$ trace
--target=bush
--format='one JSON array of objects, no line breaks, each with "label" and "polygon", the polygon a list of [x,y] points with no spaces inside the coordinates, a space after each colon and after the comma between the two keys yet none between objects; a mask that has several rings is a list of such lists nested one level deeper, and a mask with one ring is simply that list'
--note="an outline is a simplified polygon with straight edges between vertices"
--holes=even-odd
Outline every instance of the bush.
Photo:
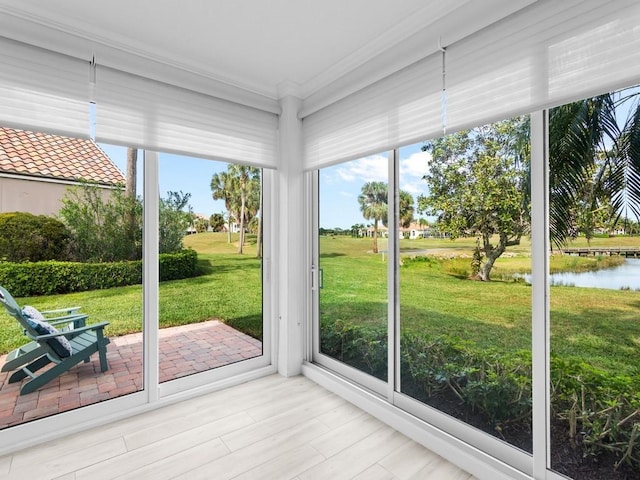
[{"label": "bush", "polygon": [[[14,296],[19,297],[58,294],[111,288],[142,283],[142,263],[140,260],[104,263],[57,262],[53,261],[20,263],[0,262],[0,284],[4,287]],[[159,259],[160,277],[161,281],[192,277],[197,275],[197,253],[191,249],[175,254],[162,254]]]},{"label": "bush", "polygon": [[43,215],[36,216],[26,212],[0,213],[0,258],[10,262],[35,262],[49,260],[67,260],[69,249],[69,233],[64,224],[54,218]]},{"label": "bush", "polygon": [[[472,414],[480,414],[484,421],[482,428],[489,433],[500,435],[505,427],[530,429],[532,420],[532,394],[531,353],[527,351],[505,352],[494,350],[479,349],[472,344],[449,336],[431,336],[427,334],[402,334],[401,341],[402,383],[404,391],[421,392],[421,397],[430,400],[447,397],[454,398],[457,412],[447,412],[467,419]],[[640,469],[640,378],[612,375],[577,360],[562,358],[552,355],[550,362],[552,421],[565,427],[568,434],[567,442],[575,449],[581,449],[583,456],[596,456],[613,453],[617,459],[615,467],[625,463],[635,470]],[[340,320],[335,322],[321,322],[321,351],[352,366],[386,379],[387,329],[366,327]]]},{"label": "bush", "polygon": [[70,230],[73,247],[73,259],[80,262],[114,262],[128,260],[140,260],[142,253],[142,205],[139,200],[130,198],[119,188],[107,191],[95,185],[87,184],[69,188],[63,200],[63,206],[60,211],[60,215]]},{"label": "bush", "polygon": [[159,259],[160,281],[165,281],[193,277],[198,275],[197,260],[197,251],[190,249],[186,249],[176,253],[164,253],[159,255]]}]

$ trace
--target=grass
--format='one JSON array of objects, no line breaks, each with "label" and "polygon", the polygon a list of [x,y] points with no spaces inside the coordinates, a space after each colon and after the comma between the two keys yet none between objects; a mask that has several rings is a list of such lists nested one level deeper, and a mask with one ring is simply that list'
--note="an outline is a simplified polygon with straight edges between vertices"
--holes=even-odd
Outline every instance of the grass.
[{"label": "grass", "polygon": [[[400,317],[402,331],[452,335],[475,343],[484,348],[495,347],[506,350],[531,349],[531,287],[523,282],[497,281],[486,283],[468,280],[470,257],[475,242],[471,239],[435,241],[425,240],[400,241],[401,251],[438,251],[438,257],[446,257],[453,251],[468,258],[441,259],[432,256],[413,261],[404,261],[400,271]],[[567,287],[550,287],[552,353],[578,358],[614,373],[638,374],[640,370],[640,324],[637,311],[640,306],[640,296],[637,292]],[[387,309],[386,262],[371,253],[371,239],[321,238],[321,266],[325,283],[321,292],[321,317],[323,321],[350,320],[372,325],[386,325]],[[551,260],[552,270],[572,269],[576,271],[607,267],[622,260],[615,257],[589,258],[554,256]],[[496,270],[505,274],[530,271],[531,260],[525,247],[515,251],[516,256],[499,260]],[[619,245],[618,239],[608,241]]]},{"label": "grass", "polygon": [[[443,333],[474,342],[482,347],[495,347],[506,350],[531,349],[531,287],[521,282],[501,280],[501,276],[530,270],[529,244],[525,241],[496,263],[496,281],[486,283],[468,280],[470,257],[476,239],[423,239],[399,241],[404,264],[400,269],[400,301],[401,327],[402,331]],[[262,338],[262,301],[260,260],[255,257],[255,238],[251,238],[243,256],[236,253],[237,243],[228,244],[226,235],[206,233],[185,237],[185,245],[197,250],[203,275],[196,278],[161,283],[159,291],[160,327],[192,323],[217,318],[257,338]],[[550,287],[552,352],[577,358],[615,373],[638,373],[640,364],[640,296],[639,292],[565,287]],[[322,237],[320,266],[323,270],[323,287],[321,291],[321,316],[324,321],[345,320],[373,325],[387,325],[387,255],[372,255],[372,239],[355,239],[348,237]],[[142,286],[132,286],[105,290],[43,297],[17,299],[21,305],[33,305],[43,310],[77,304],[90,314],[90,321],[110,321],[106,334],[113,336],[140,331],[142,324]],[[551,267],[558,270],[603,268],[616,257],[588,258],[552,256]],[[0,317],[0,351],[5,352],[24,343],[24,337],[14,320],[3,313]],[[592,244],[623,246],[640,244],[637,238],[598,239],[592,239]],[[414,256],[424,256],[426,251],[429,257],[413,261],[405,259]],[[380,249],[386,249],[385,241],[380,241]]]},{"label": "grass", "polygon": [[[255,239],[249,238],[249,252],[241,256],[236,253],[237,243],[229,245],[225,234],[197,234],[185,238],[185,245],[195,247],[199,252],[199,265],[205,274],[195,278],[160,283],[159,291],[159,305],[160,327],[166,327],[194,323],[216,318],[257,338],[262,338],[262,294],[260,276],[260,260],[255,257]],[[21,306],[32,305],[41,310],[60,308],[71,305],[81,305],[84,312],[90,313],[89,322],[110,321],[106,331],[107,335],[114,336],[140,331],[142,327],[143,298],[141,285],[41,297],[30,297],[16,299]],[[16,321],[3,312],[0,316],[0,352],[4,353],[25,343],[25,338]]]}]

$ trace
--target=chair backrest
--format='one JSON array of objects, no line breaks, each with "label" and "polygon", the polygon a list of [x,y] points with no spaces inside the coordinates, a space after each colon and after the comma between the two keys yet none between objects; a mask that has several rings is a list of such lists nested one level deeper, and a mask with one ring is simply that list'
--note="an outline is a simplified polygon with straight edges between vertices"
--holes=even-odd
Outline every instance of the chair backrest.
[{"label": "chair backrest", "polygon": [[28,337],[32,339],[39,335],[37,331],[27,322],[22,310],[16,301],[4,287],[0,286],[0,301],[4,306],[8,313],[18,321],[20,325],[26,332]]}]

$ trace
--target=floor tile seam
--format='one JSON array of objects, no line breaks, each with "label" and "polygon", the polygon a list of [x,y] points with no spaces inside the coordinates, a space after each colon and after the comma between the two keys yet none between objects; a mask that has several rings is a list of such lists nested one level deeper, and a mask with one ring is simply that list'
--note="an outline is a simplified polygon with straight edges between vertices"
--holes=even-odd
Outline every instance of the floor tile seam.
[{"label": "floor tile seam", "polygon": [[305,447],[311,448],[316,454],[320,456],[323,460],[309,467],[305,470],[297,473],[295,477],[288,478],[288,480],[294,480],[296,479],[305,472],[313,468],[328,459],[324,455],[312,446],[308,442],[302,442],[302,443],[287,450],[281,453],[276,456],[269,459],[259,465],[254,466],[250,469],[244,472],[239,473],[233,477],[227,480],[234,480],[246,474],[247,472],[258,469],[260,467],[270,462],[289,454],[293,450]]},{"label": "floor tile seam", "polygon": [[[240,477],[249,471],[254,470],[258,470],[262,466],[274,460],[274,459],[289,455],[292,451],[305,445],[311,446],[306,442],[302,442],[299,444],[279,451],[277,455],[273,456],[258,464],[254,465],[249,469],[239,473],[228,479],[228,480],[232,480],[236,479]],[[315,451],[326,460],[326,457],[316,450],[312,449]],[[297,476],[302,475],[302,472],[298,472]],[[242,448],[231,452],[237,452],[246,446]],[[263,441],[267,439],[263,439],[259,441]]]},{"label": "floor tile seam", "polygon": [[[207,443],[219,440],[227,451],[227,453],[213,460],[191,468],[183,471],[176,475],[168,478],[172,479],[185,478],[185,475],[194,470],[201,468],[209,463],[212,463],[217,460],[231,453],[220,437],[215,437],[215,438],[204,443]],[[134,470],[117,476],[110,480],[117,480],[129,476],[139,470],[142,470],[150,465],[145,465]],[[181,454],[185,451],[190,449],[186,449],[172,454],[164,457],[163,461],[171,458]],[[145,478],[144,476],[139,478]]]},{"label": "floor tile seam", "polygon": [[[202,423],[196,424],[178,432],[169,436],[181,435],[199,428],[202,428],[210,424],[222,421],[226,418],[244,413],[241,409],[237,411],[231,411],[222,416]],[[192,420],[202,419],[202,412],[195,412],[182,417],[181,416],[180,422],[184,422],[185,418]],[[149,445],[165,440],[170,437],[163,437],[154,442],[145,444],[140,447],[132,447],[130,451],[134,451]],[[141,430],[153,430],[157,425],[152,424]],[[232,432],[243,427],[237,427],[236,429],[229,432],[225,432],[225,434]],[[126,441],[127,434],[124,434]],[[222,435],[218,435],[221,439]]]}]

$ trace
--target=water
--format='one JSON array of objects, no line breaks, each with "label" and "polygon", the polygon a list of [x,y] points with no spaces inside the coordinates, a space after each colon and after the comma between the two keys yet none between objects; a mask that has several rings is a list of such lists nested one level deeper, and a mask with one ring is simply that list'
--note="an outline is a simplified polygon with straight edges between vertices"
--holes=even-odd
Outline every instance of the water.
[{"label": "water", "polygon": [[[551,274],[551,285],[564,285],[569,286],[613,289],[617,290],[622,289],[640,290],[640,259],[626,259],[624,264],[613,268],[587,272],[574,273],[570,272],[563,272]],[[531,274],[522,275],[526,282],[531,283]]]}]

